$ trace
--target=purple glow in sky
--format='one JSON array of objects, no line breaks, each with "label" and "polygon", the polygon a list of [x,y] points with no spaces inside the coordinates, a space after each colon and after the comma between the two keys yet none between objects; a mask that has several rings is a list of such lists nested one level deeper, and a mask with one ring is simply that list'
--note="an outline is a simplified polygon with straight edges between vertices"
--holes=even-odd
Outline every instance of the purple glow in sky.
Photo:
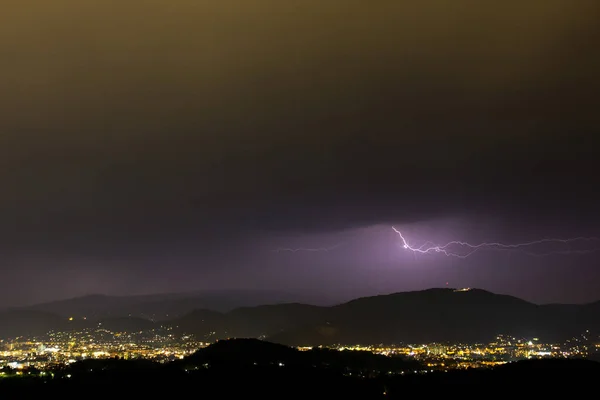
[{"label": "purple glow in sky", "polygon": [[[401,232],[394,227],[391,229],[398,235],[401,240],[403,248],[413,252],[422,254],[437,253],[460,258],[466,258],[478,251],[483,250],[493,250],[516,251],[533,256],[568,255],[587,254],[595,252],[600,250],[600,238],[594,237],[579,237],[564,239],[554,238],[540,239],[527,242],[512,244],[508,244],[496,242],[484,242],[476,244],[472,244],[467,242],[454,240],[442,245],[437,245],[428,241],[417,247],[411,246]],[[552,245],[550,249],[545,251],[535,250],[541,245]],[[573,247],[583,243],[585,248],[575,248]]]},{"label": "purple glow in sky", "polygon": [[[600,239],[593,237],[576,237],[568,239],[526,239],[544,232],[526,232],[512,236],[520,242],[510,243],[512,227],[503,229],[485,228],[499,226],[499,222],[483,221],[474,224],[458,218],[403,225],[402,230],[385,224],[364,229],[317,235],[279,238],[295,247],[271,249],[277,262],[287,275],[309,274],[322,285],[330,285],[332,290],[351,297],[351,293],[368,294],[406,290],[418,290],[424,287],[444,287],[448,281],[454,287],[480,287],[497,292],[510,294],[538,302],[570,301],[579,302],[595,300],[595,284],[585,278],[596,271],[597,253],[600,249]],[[457,237],[467,237],[470,242],[443,239]],[[490,242],[477,241],[478,234]],[[500,237],[507,242],[497,242],[494,237]],[[548,295],[550,287],[556,294]],[[577,292],[572,290],[577,287],[583,290]],[[556,233],[551,227],[547,232]],[[305,279],[298,278],[298,285]]]},{"label": "purple glow in sky", "polygon": [[600,1],[558,0],[510,2],[444,1],[366,1],[190,0],[105,2],[73,0],[3,0],[0,18],[0,283],[0,307],[98,293],[118,295],[234,288],[274,289],[311,294],[328,302],[381,293],[445,286],[478,287],[541,302],[576,302],[600,300],[600,254],[597,241],[537,241],[541,238],[600,237],[600,121],[598,114],[600,55]]}]

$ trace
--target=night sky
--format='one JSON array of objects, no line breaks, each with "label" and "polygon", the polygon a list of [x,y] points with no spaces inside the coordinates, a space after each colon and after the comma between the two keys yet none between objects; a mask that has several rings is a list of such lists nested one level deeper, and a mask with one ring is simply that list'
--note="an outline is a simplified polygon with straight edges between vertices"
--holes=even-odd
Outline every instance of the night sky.
[{"label": "night sky", "polygon": [[[536,257],[513,251],[480,251],[465,260],[436,253],[421,255],[402,248],[392,224],[416,245],[456,240],[516,243],[550,237],[600,236],[600,96],[600,5],[597,1],[559,0],[504,2],[463,1],[213,0],[102,0],[3,0],[0,23],[0,307],[96,293],[133,294],[227,288],[264,288],[311,294],[328,301],[381,293],[437,287],[478,287],[539,302],[580,302],[600,300],[600,252]],[[322,251],[273,251],[279,248],[330,248]]]}]

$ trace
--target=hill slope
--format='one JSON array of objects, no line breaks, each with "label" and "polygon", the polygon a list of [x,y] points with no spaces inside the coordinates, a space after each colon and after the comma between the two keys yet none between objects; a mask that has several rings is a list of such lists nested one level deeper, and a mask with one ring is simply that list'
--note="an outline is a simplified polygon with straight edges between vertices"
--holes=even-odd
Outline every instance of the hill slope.
[{"label": "hill slope", "polygon": [[237,309],[219,316],[218,324],[201,323],[191,316],[170,322],[180,330],[206,337],[209,331],[212,338],[246,337],[265,337],[274,342],[290,345],[324,345],[337,343],[354,344],[393,343],[406,342],[410,343],[443,342],[488,342],[500,333],[521,337],[537,337],[549,341],[561,340],[574,335],[578,335],[587,329],[599,327],[600,317],[595,305],[540,306],[509,296],[495,294],[482,290],[429,289],[427,290],[361,298],[333,307],[319,307],[296,304],[289,304]]},{"label": "hill slope", "polygon": [[[104,326],[116,331],[140,331],[164,325],[170,326],[179,334],[195,334],[199,340],[209,341],[231,338],[263,338],[276,343],[298,346],[328,345],[337,343],[348,344],[456,342],[488,342],[501,333],[526,338],[537,337],[546,342],[560,341],[590,331],[588,336],[597,338],[600,331],[600,303],[581,305],[536,305],[511,296],[499,295],[482,290],[429,289],[423,291],[407,292],[361,298],[332,307],[325,307],[296,303],[277,304],[238,308],[225,312],[195,307],[193,311],[172,319],[154,323],[146,318],[126,317],[76,318],[71,322],[66,317],[50,313],[44,309],[67,309],[66,304],[75,312],[76,301],[50,303],[50,307],[41,307],[44,311],[28,309],[13,310],[0,313],[0,337],[40,334],[52,330],[66,330],[105,322]],[[130,310],[139,305],[147,308],[150,313],[157,302],[162,305],[184,302],[187,308],[203,302],[182,298],[158,299],[131,298]],[[88,311],[92,305],[101,303],[105,314],[108,305],[123,304],[121,299],[98,297],[84,298],[80,306]]]},{"label": "hill slope", "polygon": [[68,317],[80,318],[85,317],[92,319],[110,317],[138,317],[155,320],[162,320],[182,316],[196,309],[207,309],[224,312],[240,307],[256,306],[266,304],[277,304],[303,300],[300,296],[285,292],[261,290],[218,290],[210,291],[131,296],[119,296],[91,295],[39,304],[21,309],[42,311]]}]

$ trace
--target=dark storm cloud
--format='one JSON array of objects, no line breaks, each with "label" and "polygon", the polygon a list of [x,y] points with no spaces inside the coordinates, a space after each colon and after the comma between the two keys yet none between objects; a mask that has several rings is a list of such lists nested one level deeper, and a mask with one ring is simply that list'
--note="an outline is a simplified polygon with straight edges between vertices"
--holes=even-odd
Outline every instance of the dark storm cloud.
[{"label": "dark storm cloud", "polygon": [[389,221],[410,221],[464,213],[551,214],[578,203],[578,213],[589,213],[598,198],[593,188],[597,163],[593,137],[598,131],[597,95],[599,91],[598,5],[587,1],[530,1],[498,4],[464,1],[385,2],[295,1],[105,1],[101,2],[22,0],[4,3],[0,27],[0,177],[3,187],[0,203],[1,231],[5,245],[17,253],[20,248],[77,249],[85,253],[90,246],[122,243],[130,247],[200,237],[214,245],[223,237],[247,230],[332,230]]}]

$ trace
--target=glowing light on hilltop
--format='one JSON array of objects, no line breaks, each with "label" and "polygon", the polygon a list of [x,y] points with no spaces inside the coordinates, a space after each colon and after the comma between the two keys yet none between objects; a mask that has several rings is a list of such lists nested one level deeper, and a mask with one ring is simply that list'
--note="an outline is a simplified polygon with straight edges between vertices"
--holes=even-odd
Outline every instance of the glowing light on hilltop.
[{"label": "glowing light on hilltop", "polygon": [[[414,253],[426,254],[433,253],[441,253],[447,256],[451,256],[461,258],[466,258],[480,250],[495,250],[516,251],[533,256],[543,256],[561,254],[567,255],[572,254],[589,254],[600,250],[600,238],[594,237],[578,237],[565,239],[553,238],[543,239],[527,242],[512,244],[508,244],[497,242],[485,242],[477,244],[473,244],[462,241],[451,241],[441,245],[436,245],[430,241],[428,241],[417,247],[410,245],[408,241],[400,231],[392,226],[393,231],[399,236],[403,248]],[[578,242],[598,242],[594,248],[580,250],[574,249],[560,249],[543,252],[537,252],[531,249],[535,246],[543,244],[572,244]]]}]

